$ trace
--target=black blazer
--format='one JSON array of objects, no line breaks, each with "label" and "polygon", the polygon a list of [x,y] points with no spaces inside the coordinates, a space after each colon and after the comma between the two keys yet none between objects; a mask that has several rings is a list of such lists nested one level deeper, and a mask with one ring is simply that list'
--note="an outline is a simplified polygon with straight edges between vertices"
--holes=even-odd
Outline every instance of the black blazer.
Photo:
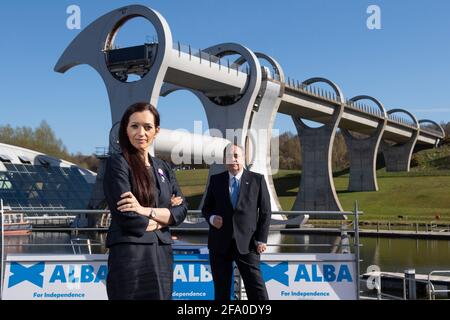
[{"label": "black blazer", "polygon": [[[111,212],[111,224],[107,235],[106,244],[107,248],[114,244],[121,243],[154,243],[159,240],[163,243],[169,244],[173,243],[170,232],[168,227],[163,228],[152,232],[146,232],[149,219],[134,212],[121,212],[117,210],[117,202],[121,199],[119,195],[132,190],[131,173],[128,163],[122,154],[113,154],[108,159],[106,165],[103,186],[106,199],[109,208]],[[173,219],[172,225],[178,225],[184,221],[187,213],[188,205],[180,190],[172,170],[165,162],[157,158],[150,156],[156,183],[158,197],[156,199],[156,208],[169,208]],[[181,205],[174,207],[170,207],[170,201],[172,194],[183,197],[183,201]]]},{"label": "black blazer", "polygon": [[208,246],[210,250],[218,252],[226,252],[229,248],[233,236],[236,241],[238,250],[242,254],[247,254],[250,250],[254,251],[258,241],[267,243],[269,229],[271,216],[271,207],[269,194],[264,177],[259,174],[244,170],[240,183],[240,191],[237,202],[236,209],[233,209],[229,192],[229,175],[228,171],[215,175],[211,176],[207,192],[202,210],[202,214],[209,224],[211,215],[222,215],[223,223],[222,229],[218,229],[211,225],[209,229]]}]

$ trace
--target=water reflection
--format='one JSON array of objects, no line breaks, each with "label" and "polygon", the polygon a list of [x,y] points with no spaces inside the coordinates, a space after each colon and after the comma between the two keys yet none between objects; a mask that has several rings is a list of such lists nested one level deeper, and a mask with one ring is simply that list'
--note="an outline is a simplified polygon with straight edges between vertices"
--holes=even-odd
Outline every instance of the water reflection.
[{"label": "water reflection", "polygon": [[[105,234],[94,233],[92,232],[82,233],[78,235],[74,235],[66,232],[34,232],[29,235],[13,236],[5,236],[5,254],[15,253],[20,254],[73,254],[75,250],[82,253],[88,253],[89,251],[86,245],[83,245],[81,251],[79,251],[79,246],[73,246],[73,242],[70,240],[81,239],[91,239],[92,247],[92,253],[105,253],[105,245],[97,246],[99,244],[104,243],[105,238]],[[87,241],[79,241],[84,243]]]},{"label": "water reflection", "polygon": [[411,268],[415,268],[417,273],[427,273],[433,270],[441,269],[444,270],[450,270],[450,242],[446,240],[403,239],[375,238],[362,238],[363,247],[361,251],[361,257],[363,260],[361,271],[365,271],[370,264],[378,265],[384,271],[399,272],[403,273],[405,269]]}]

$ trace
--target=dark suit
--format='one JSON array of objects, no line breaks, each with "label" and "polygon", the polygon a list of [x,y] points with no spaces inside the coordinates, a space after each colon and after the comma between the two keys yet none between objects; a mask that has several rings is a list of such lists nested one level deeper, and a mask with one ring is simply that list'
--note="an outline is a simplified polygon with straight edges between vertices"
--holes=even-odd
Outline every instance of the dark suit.
[{"label": "dark suit", "polygon": [[260,256],[256,251],[257,241],[267,243],[271,214],[270,199],[264,177],[259,174],[244,170],[240,182],[240,189],[236,209],[232,206],[229,189],[229,171],[211,176],[202,211],[202,213],[209,224],[211,215],[220,215],[224,221],[222,227],[218,229],[211,225],[209,229],[208,244],[211,266],[215,287],[215,298],[219,300],[229,300],[230,294],[232,271],[232,261],[235,261],[243,278],[248,298],[252,300],[264,300],[268,298],[266,289],[259,269]]},{"label": "dark suit", "polygon": [[[119,195],[132,190],[131,172],[128,164],[122,154],[112,154],[106,163],[104,180],[104,192],[111,214],[111,223],[107,236],[106,245],[110,250],[108,263],[109,269],[107,284],[108,296],[113,299],[156,299],[160,298],[170,299],[173,278],[172,265],[172,250],[171,246],[173,242],[169,228],[167,227],[151,232],[146,231],[150,219],[133,212],[121,212],[117,210],[117,202],[121,199]],[[172,225],[179,225],[186,217],[188,205],[184,197],[182,204],[171,208],[171,195],[183,196],[172,171],[166,163],[158,158],[150,157],[153,169],[152,173],[156,184],[155,197],[155,208],[169,208],[173,221]],[[155,283],[161,283],[160,289]]]}]

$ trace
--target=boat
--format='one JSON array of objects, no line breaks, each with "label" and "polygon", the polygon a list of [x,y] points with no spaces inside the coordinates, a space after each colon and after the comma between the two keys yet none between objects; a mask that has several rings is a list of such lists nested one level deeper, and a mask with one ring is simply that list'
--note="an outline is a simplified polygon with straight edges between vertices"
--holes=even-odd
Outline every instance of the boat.
[{"label": "boat", "polygon": [[14,235],[27,235],[31,233],[32,231],[32,226],[30,222],[26,222],[24,219],[24,215],[22,214],[9,214],[5,213],[3,216],[3,232],[5,236]]}]

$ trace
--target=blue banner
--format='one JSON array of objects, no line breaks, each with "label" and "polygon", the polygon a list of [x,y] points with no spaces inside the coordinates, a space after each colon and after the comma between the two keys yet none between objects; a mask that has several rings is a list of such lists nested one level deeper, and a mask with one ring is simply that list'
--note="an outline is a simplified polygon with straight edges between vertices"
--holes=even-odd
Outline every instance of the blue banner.
[{"label": "blue banner", "polygon": [[214,287],[213,280],[209,263],[209,258],[208,254],[182,254],[178,255],[174,255],[174,277],[172,297],[173,300],[214,300]]}]

